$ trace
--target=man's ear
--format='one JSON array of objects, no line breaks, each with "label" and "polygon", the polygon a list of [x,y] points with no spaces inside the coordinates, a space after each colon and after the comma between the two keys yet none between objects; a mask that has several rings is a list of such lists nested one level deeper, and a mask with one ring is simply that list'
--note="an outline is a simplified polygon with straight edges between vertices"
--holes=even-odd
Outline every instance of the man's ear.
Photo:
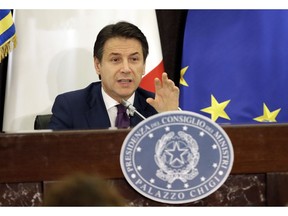
[{"label": "man's ear", "polygon": [[143,68],[142,76],[146,75],[145,74],[146,68],[146,63]]},{"label": "man's ear", "polygon": [[100,71],[101,65],[99,59],[95,57],[94,60],[94,67],[96,71],[97,74],[100,75]]}]

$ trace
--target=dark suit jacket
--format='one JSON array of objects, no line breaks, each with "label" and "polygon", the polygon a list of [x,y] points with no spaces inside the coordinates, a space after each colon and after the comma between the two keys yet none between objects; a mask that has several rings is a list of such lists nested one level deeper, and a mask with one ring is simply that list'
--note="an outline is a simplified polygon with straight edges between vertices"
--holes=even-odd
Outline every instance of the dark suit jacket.
[{"label": "dark suit jacket", "polygon": [[[106,109],[101,91],[101,82],[93,82],[87,88],[82,89],[61,94],[57,96],[53,105],[52,110],[53,115],[52,116],[49,124],[49,128],[53,130],[63,130],[98,129],[106,129],[111,127],[109,117]],[[143,89],[138,88],[135,93],[134,107],[140,112],[143,116],[148,117],[157,113],[157,111],[153,107],[146,103],[146,98],[150,97],[154,98],[154,94]],[[135,114],[134,116],[130,118],[130,123],[131,127],[137,125],[142,119]]]}]

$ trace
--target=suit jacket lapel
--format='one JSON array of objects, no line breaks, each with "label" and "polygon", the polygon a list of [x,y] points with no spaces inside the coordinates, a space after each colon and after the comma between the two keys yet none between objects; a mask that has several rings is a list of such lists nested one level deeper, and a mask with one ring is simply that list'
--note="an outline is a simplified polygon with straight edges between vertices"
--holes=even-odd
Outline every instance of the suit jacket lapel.
[{"label": "suit jacket lapel", "polygon": [[102,129],[108,128],[111,127],[109,118],[101,92],[101,83],[96,83],[93,87],[88,95],[87,100],[88,105],[90,109],[87,111],[86,115],[87,121],[89,125],[89,128]]},{"label": "suit jacket lapel", "polygon": [[[155,113],[151,113],[151,109],[150,111],[149,108],[150,105],[146,103],[146,97],[145,97],[142,95],[136,90],[135,95],[134,104],[133,104],[137,111],[145,117],[147,118],[152,115],[156,113],[156,110]],[[136,126],[137,124],[143,120],[143,119],[135,114],[133,115],[135,116],[131,117],[130,122],[132,127]]]}]

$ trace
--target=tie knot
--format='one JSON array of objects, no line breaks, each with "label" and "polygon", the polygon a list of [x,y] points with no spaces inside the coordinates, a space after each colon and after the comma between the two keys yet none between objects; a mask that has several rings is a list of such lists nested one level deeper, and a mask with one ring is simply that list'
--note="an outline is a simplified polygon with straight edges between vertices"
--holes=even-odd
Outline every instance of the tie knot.
[{"label": "tie knot", "polygon": [[118,113],[125,113],[127,108],[123,105],[122,104],[118,104],[117,107]]}]

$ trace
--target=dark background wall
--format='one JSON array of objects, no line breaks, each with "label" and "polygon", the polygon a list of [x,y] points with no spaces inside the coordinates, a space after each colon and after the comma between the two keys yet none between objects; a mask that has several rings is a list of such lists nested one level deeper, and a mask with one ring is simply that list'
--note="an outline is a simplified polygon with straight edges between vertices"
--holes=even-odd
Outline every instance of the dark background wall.
[{"label": "dark background wall", "polygon": [[[157,17],[160,35],[163,55],[164,66],[166,71],[171,79],[178,85],[180,72],[181,62],[182,47],[183,41],[183,36],[187,11],[188,10],[156,10]],[[0,122],[1,130],[2,132],[3,119],[4,103],[5,95],[5,91],[7,72],[7,64],[8,56],[0,64]]]}]

